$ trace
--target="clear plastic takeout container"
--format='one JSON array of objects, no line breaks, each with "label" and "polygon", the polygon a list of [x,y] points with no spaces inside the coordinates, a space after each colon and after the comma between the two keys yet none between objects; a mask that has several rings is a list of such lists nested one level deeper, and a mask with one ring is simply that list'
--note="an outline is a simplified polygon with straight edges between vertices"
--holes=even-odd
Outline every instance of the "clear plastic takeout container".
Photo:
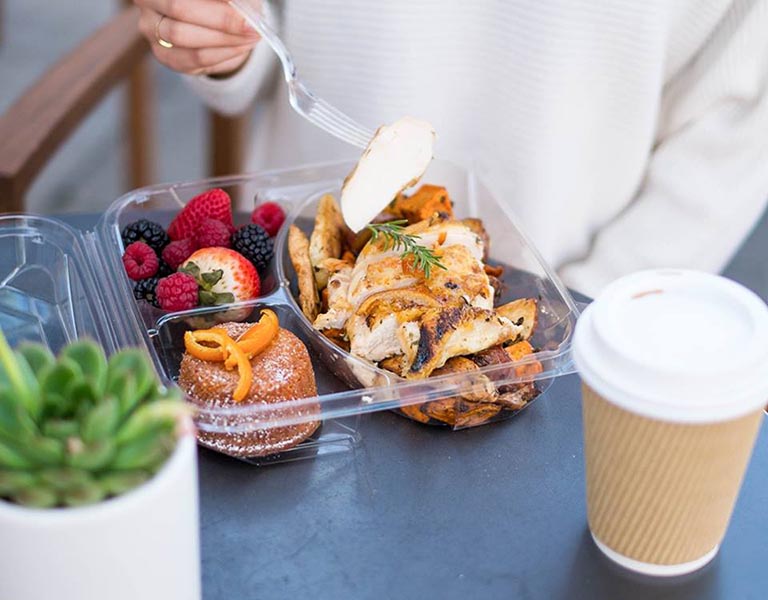
[{"label": "clear plastic takeout container", "polygon": [[[393,409],[410,415],[409,407],[459,398],[483,389],[491,379],[497,386],[535,386],[535,398],[544,393],[554,378],[573,371],[570,353],[571,338],[579,312],[571,296],[520,230],[509,210],[470,172],[449,163],[435,161],[421,181],[446,186],[452,198],[457,217],[479,217],[490,236],[490,263],[504,265],[502,302],[523,298],[537,299],[537,325],[531,341],[536,351],[514,365],[492,365],[469,372],[410,382],[347,353],[316,332],[297,304],[294,272],[287,251],[287,225],[294,223],[309,234],[319,198],[328,192],[338,196],[344,178],[354,166],[350,161],[146,188],[129,193],[113,203],[92,232],[78,232],[58,220],[31,216],[0,216],[0,325],[13,345],[23,340],[41,341],[56,351],[72,339],[88,336],[99,341],[109,353],[123,346],[145,346],[164,384],[175,385],[184,351],[183,334],[187,330],[229,320],[257,321],[262,307],[276,311],[282,327],[296,334],[308,348],[317,381],[318,396],[272,403],[234,404],[224,407],[198,407],[196,421],[202,446],[216,447],[212,440],[242,435],[270,435],[314,420],[322,423],[312,436],[297,446],[275,454],[244,458],[257,464],[306,458],[350,449],[360,440],[358,422],[361,414]],[[269,200],[280,203],[288,216],[275,241],[275,258],[262,278],[261,297],[245,302],[169,314],[133,298],[132,285],[123,270],[121,228],[142,217],[167,225],[180,208],[193,197],[216,186],[228,191],[237,207],[236,222],[244,223],[255,205]],[[504,410],[487,422],[512,416],[520,411]],[[470,419],[453,427],[473,426]]]}]

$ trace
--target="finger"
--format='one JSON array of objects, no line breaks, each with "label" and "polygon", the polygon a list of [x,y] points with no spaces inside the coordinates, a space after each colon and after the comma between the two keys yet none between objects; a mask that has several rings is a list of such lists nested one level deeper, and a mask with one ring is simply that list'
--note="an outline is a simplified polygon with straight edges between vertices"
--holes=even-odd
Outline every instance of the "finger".
[{"label": "finger", "polygon": [[174,70],[189,74],[196,73],[203,69],[214,66],[249,52],[253,46],[243,46],[224,48],[187,49],[183,48],[165,48],[157,44],[153,44],[153,51],[158,60],[163,64]]},{"label": "finger", "polygon": [[231,7],[228,3],[221,0],[135,0],[136,4],[144,8],[151,9],[158,13],[179,21],[235,35],[248,35],[255,36],[256,32],[236,10]]},{"label": "finger", "polygon": [[152,9],[144,9],[141,14],[139,26],[143,34],[150,39],[156,35],[177,47],[188,48],[198,48],[231,47],[252,44],[258,37],[231,34],[176,20],[169,17],[164,18]]},{"label": "finger", "polygon": [[195,72],[189,73],[193,75],[223,75],[233,73],[239,69],[245,62],[251,53],[246,52],[241,55],[218,64],[209,67],[205,67]]}]

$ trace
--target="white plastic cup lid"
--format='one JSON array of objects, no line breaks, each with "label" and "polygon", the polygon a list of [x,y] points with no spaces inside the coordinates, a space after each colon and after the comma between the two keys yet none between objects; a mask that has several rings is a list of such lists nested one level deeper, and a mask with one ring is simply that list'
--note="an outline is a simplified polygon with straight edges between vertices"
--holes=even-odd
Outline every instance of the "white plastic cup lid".
[{"label": "white plastic cup lid", "polygon": [[768,404],[768,306],[755,294],[741,285],[722,277],[693,271],[666,269],[639,272],[622,278],[609,285],[583,313],[576,326],[573,349],[575,363],[584,382],[603,398],[625,409],[651,418],[684,423],[701,423],[723,421],[743,416]]}]

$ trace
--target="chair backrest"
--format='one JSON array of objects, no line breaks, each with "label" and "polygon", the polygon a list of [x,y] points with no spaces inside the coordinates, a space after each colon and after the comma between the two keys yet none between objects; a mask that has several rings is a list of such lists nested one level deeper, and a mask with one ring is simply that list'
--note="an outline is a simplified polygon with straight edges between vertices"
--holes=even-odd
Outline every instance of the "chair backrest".
[{"label": "chair backrest", "polygon": [[[37,176],[61,145],[116,84],[127,79],[129,83],[123,131],[129,143],[128,168],[130,187],[139,187],[153,182],[153,145],[151,141],[152,97],[151,64],[147,62],[148,46],[137,27],[138,13],[136,7],[127,7],[54,65],[13,104],[0,118],[0,213],[23,211],[26,192]],[[213,114],[209,117],[211,129],[210,173],[214,175],[236,173],[242,169],[247,117],[228,118]]]}]

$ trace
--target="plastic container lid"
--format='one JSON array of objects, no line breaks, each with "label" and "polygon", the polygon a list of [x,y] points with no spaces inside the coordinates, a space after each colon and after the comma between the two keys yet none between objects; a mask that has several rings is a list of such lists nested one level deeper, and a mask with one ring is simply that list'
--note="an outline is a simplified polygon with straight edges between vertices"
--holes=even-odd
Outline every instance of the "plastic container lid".
[{"label": "plastic container lid", "polygon": [[691,271],[666,269],[640,272],[615,281],[585,310],[577,324],[573,344],[574,360],[585,383],[607,400],[625,409],[651,418],[684,423],[714,422],[740,417],[768,404],[768,307],[758,296],[744,287],[723,277]]}]

